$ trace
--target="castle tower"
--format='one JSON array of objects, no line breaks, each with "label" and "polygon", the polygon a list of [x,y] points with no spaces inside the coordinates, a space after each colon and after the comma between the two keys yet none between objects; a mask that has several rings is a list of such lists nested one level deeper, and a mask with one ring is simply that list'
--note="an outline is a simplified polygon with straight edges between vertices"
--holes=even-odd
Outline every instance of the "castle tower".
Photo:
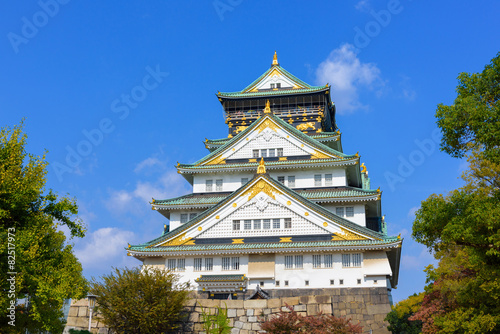
[{"label": "castle tower", "polygon": [[152,207],[170,221],[161,236],[143,244],[128,246],[127,252],[147,265],[165,267],[175,271],[197,291],[208,298],[243,299],[251,297],[255,287],[259,285],[260,296],[285,297],[290,290],[306,292],[312,289],[386,288],[388,293],[397,286],[402,240],[398,237],[388,236],[381,209],[381,190],[371,189],[367,171],[358,154],[344,154],[335,121],[335,106],[330,97],[330,86],[312,86],[300,80],[281,67],[275,54],[271,67],[242,91],[216,94],[225,112],[228,131],[228,138],[205,140],[205,146],[210,152],[193,164],[177,164],[177,170],[193,187],[193,193],[175,198],[153,200]]}]

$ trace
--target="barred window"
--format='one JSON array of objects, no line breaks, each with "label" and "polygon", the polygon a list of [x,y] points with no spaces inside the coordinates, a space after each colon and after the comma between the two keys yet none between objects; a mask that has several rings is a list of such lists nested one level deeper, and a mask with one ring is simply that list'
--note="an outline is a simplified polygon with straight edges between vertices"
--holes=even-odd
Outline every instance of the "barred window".
[{"label": "barred window", "polygon": [[361,253],[354,253],[356,254],[352,254],[352,266],[355,267],[361,267]]},{"label": "barred window", "polygon": [[181,214],[180,216],[180,220],[181,224],[183,224],[187,222],[188,220],[188,214]]},{"label": "barred window", "polygon": [[313,268],[321,268],[321,255],[314,255],[312,256],[313,262]]},{"label": "barred window", "polygon": [[342,254],[342,267],[350,267],[351,265],[350,254]]},{"label": "barred window", "polygon": [[223,257],[222,260],[222,270],[230,270],[231,268],[231,261],[230,263],[231,258],[229,257]]},{"label": "barred window", "polygon": [[258,158],[259,156],[259,151],[260,150],[256,149],[254,150],[253,151],[253,158]]},{"label": "barred window", "polygon": [[261,149],[261,157],[267,157],[267,149]]},{"label": "barred window", "polygon": [[208,271],[212,271],[213,269],[213,258],[205,258],[205,270]]},{"label": "barred window", "polygon": [[269,157],[275,157],[275,149],[269,149]]},{"label": "barred window", "polygon": [[331,254],[325,254],[324,257],[324,267],[327,268],[332,268],[333,266],[333,255]]},{"label": "barred window", "polygon": [[278,148],[277,151],[277,155],[278,157],[282,157],[283,155],[283,148]]},{"label": "barred window", "polygon": [[263,222],[263,229],[271,229],[271,220],[269,219],[264,219]]},{"label": "barred window", "polygon": [[250,220],[244,220],[244,229],[246,230],[250,230],[252,226],[251,222],[252,224],[252,221]]},{"label": "barred window", "polygon": [[233,230],[240,230],[240,220],[233,220]]},{"label": "barred window", "polygon": [[332,186],[333,184],[332,178],[332,174],[325,174],[325,186]]},{"label": "barred window", "polygon": [[254,219],[253,225],[254,223],[254,229],[257,230],[261,229],[261,220],[259,219],[255,220]]},{"label": "barred window", "polygon": [[284,184],[285,180],[285,177],[283,176],[278,176],[278,181],[283,184]]},{"label": "barred window", "polygon": [[182,259],[178,259],[177,262],[177,270],[180,271],[185,271],[185,260],[183,257]]},{"label": "barred window", "polygon": [[322,184],[322,176],[321,174],[318,174],[314,175],[314,184],[316,187],[320,187]]},{"label": "barred window", "polygon": [[245,185],[248,181],[248,178],[241,178],[241,186]]},{"label": "barred window", "polygon": [[295,258],[295,268],[299,269],[303,268],[303,256],[301,255],[296,255]]},{"label": "barred window", "polygon": [[217,181],[216,179],[216,191],[222,191],[223,189],[223,181],[222,179],[218,179]]},{"label": "barred window", "polygon": [[289,229],[292,228],[292,222],[291,218],[285,218],[284,221],[284,227],[285,229]]},{"label": "barred window", "polygon": [[346,217],[353,217],[354,215],[354,207],[346,207],[345,209]]},{"label": "barred window", "polygon": [[293,269],[293,256],[285,256],[285,269]]},{"label": "barred window", "polygon": [[167,269],[171,270],[175,270],[176,268],[176,259],[168,259],[167,264]]},{"label": "barred window", "polygon": [[200,258],[195,258],[194,261],[194,270],[197,271],[201,271],[202,269],[202,260],[204,259]]},{"label": "barred window", "polygon": [[194,219],[197,215],[197,213],[190,213],[189,216],[189,220]]},{"label": "barred window", "polygon": [[340,217],[344,217],[344,207],[336,207],[336,215]]},{"label": "barred window", "polygon": [[295,176],[288,176],[288,187],[290,188],[295,187]]},{"label": "barred window", "polygon": [[213,190],[213,180],[206,180],[206,192],[212,192]]},{"label": "barred window", "polygon": [[273,229],[280,229],[280,219],[273,219]]},{"label": "barred window", "polygon": [[342,266],[345,267],[361,267],[362,261],[361,253],[356,253],[352,254],[343,254],[342,257]]},{"label": "barred window", "polygon": [[239,257],[232,257],[231,260],[231,266],[232,270],[239,270]]}]

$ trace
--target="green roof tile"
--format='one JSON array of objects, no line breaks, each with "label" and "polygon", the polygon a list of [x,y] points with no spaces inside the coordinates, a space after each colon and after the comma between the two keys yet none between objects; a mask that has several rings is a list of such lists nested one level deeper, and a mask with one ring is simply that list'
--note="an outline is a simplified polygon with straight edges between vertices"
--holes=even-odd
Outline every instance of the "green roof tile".
[{"label": "green roof tile", "polygon": [[244,275],[238,274],[235,274],[231,275],[201,275],[198,279],[197,277],[196,282],[227,282],[242,281],[246,281],[247,279],[248,278]]}]

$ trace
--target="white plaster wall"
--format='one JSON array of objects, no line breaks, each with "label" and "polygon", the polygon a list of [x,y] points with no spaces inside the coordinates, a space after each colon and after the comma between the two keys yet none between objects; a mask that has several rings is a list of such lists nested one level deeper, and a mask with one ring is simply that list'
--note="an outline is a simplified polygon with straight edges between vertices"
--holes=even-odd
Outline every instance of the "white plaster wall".
[{"label": "white plaster wall", "polygon": [[181,214],[188,214],[195,213],[199,214],[203,212],[202,210],[187,210],[185,211],[171,211],[170,216],[170,231],[180,226],[181,224],[181,218],[180,220]]},{"label": "white plaster wall", "polygon": [[354,216],[352,217],[348,217],[344,216],[343,219],[344,218],[353,222],[361,226],[366,226],[366,222],[365,205],[363,204],[351,204],[353,203],[344,204],[338,203],[340,204],[322,204],[323,207],[328,210],[335,214],[336,212],[336,207],[354,207]]},{"label": "white plaster wall", "polygon": [[[251,291],[255,289],[256,285],[263,281],[264,283],[263,289],[285,289],[308,288],[342,288],[365,287],[388,287],[387,283],[386,276],[391,274],[390,270],[384,273],[389,266],[387,258],[384,259],[379,255],[384,252],[364,252],[362,255],[363,259],[368,258],[378,258],[382,261],[378,263],[382,272],[378,275],[366,275],[368,270],[365,267],[365,261],[362,261],[362,266],[358,268],[342,268],[342,253],[302,253],[276,254],[275,259],[275,275],[274,279],[269,278],[255,279],[250,279],[247,288]],[[239,256],[240,260],[240,269],[236,270],[222,271],[222,256],[218,255],[210,256],[205,257],[213,257],[213,271],[194,271],[194,258],[204,256],[194,256],[186,257],[186,270],[176,272],[180,277],[180,282],[189,282],[192,289],[198,289],[198,284],[194,281],[202,275],[248,274],[248,255],[238,255],[232,254],[227,257]],[[313,268],[312,259],[312,254],[333,254],[333,268]],[[297,255],[303,254],[303,269],[285,269],[284,262],[285,255]],[[168,258],[157,258],[154,260],[146,259],[144,264],[166,265]],[[278,280],[281,282],[279,288],[274,284]],[[305,280],[309,280],[309,286],[305,285]],[[342,286],[339,282],[341,279],[345,282]],[[330,285],[330,280],[334,280],[334,285]],[[285,281],[289,282],[289,286],[285,286]],[[357,279],[361,279],[361,283],[359,285]],[[182,257],[170,257],[178,259]]]},{"label": "white plaster wall", "polygon": [[[316,188],[314,181],[314,174],[322,174],[322,187],[332,187],[347,186],[345,168],[332,168],[330,169],[311,169],[301,170],[279,171],[269,170],[268,172],[271,177],[277,180],[279,176],[285,176],[285,185],[288,186],[288,176],[295,176],[295,187],[291,189],[304,188]],[[254,174],[246,172],[247,173],[236,173],[216,174],[196,174],[193,178],[193,193],[206,193],[206,180],[213,180],[212,192],[216,192],[216,188],[215,183],[218,178],[223,180],[223,192],[234,191],[241,187],[241,178],[247,178],[250,180],[253,178]],[[326,186],[325,183],[325,174],[332,174],[332,185]]]}]

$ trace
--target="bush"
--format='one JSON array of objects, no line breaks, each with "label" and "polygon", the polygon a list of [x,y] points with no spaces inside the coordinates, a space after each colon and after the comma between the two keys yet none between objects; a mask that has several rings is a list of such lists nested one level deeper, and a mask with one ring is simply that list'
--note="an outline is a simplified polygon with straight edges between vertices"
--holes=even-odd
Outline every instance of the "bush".
[{"label": "bush", "polygon": [[280,311],[277,316],[273,316],[266,320],[261,318],[261,329],[266,331],[271,334],[295,334],[299,333],[318,334],[353,334],[362,333],[362,326],[350,323],[351,319],[338,318],[332,315],[327,315],[321,313],[315,316],[304,316],[297,314],[297,312],[293,310],[293,307],[286,305],[289,310],[289,312]]}]

